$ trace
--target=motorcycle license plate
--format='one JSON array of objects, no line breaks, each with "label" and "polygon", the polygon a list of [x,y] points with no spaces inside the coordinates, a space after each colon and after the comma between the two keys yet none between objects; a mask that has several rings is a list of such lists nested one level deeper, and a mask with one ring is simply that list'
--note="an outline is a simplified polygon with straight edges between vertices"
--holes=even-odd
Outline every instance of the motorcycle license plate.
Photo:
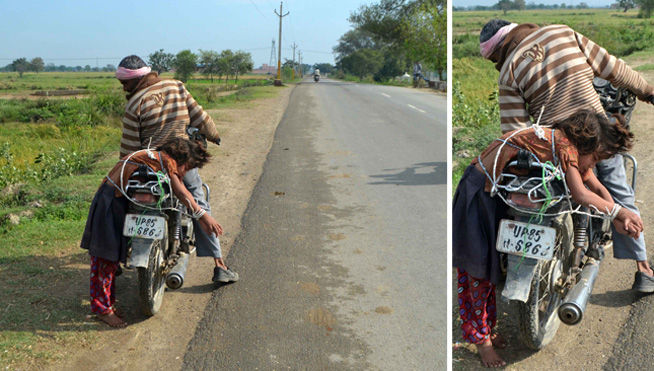
[{"label": "motorcycle license plate", "polygon": [[127,214],[126,217],[124,226],[123,235],[129,237],[136,237],[152,239],[163,239],[165,235],[165,218],[158,216],[131,214]]},{"label": "motorcycle license plate", "polygon": [[511,220],[503,219],[501,221],[498,233],[496,249],[500,252],[510,254],[523,256],[529,258],[544,260],[548,260],[552,259],[555,246],[556,229],[536,224],[530,224]]}]

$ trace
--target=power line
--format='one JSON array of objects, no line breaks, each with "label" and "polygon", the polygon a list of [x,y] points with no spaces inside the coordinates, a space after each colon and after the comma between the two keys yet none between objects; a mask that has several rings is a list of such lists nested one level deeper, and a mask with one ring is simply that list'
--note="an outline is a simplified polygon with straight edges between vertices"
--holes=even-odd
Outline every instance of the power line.
[{"label": "power line", "polygon": [[250,0],[250,2],[256,9],[264,18],[268,19],[262,11],[261,13],[261,11],[258,7],[253,1],[254,0]]}]

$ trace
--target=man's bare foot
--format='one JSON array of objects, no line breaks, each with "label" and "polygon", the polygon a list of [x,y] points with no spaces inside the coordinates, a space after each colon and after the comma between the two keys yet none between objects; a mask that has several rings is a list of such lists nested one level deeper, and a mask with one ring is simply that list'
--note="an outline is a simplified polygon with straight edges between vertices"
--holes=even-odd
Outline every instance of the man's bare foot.
[{"label": "man's bare foot", "polygon": [[485,343],[480,344],[476,344],[477,349],[481,359],[483,365],[488,368],[497,368],[506,366],[506,362],[496,353],[493,347],[492,341],[489,338]]},{"label": "man's bare foot", "polygon": [[111,312],[107,314],[98,314],[97,317],[98,318],[102,321],[106,323],[110,326],[116,328],[123,328],[127,326],[127,323],[125,322],[113,312]]},{"label": "man's bare foot", "polygon": [[500,349],[505,349],[508,344],[508,343],[505,338],[501,335],[497,333],[492,333],[490,337],[493,347]]}]

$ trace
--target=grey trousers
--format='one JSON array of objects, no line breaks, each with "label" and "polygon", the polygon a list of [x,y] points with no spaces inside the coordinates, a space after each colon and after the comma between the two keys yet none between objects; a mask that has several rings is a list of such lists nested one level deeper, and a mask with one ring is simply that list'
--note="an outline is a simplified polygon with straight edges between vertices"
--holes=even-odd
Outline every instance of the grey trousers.
[{"label": "grey trousers", "polygon": [[[196,255],[200,257],[210,256],[216,258],[221,258],[222,256],[220,244],[218,237],[213,235],[209,235],[202,229],[197,221],[193,219],[196,242]],[[205,200],[204,191],[202,187],[202,181],[199,175],[199,170],[196,168],[188,171],[184,177],[183,181],[186,187],[192,195],[195,200],[202,209],[206,210],[209,215],[211,215],[211,207]]]},{"label": "grey trousers", "polygon": [[[619,154],[606,160],[598,162],[596,166],[598,179],[607,189],[616,202],[634,212],[640,215],[638,208],[635,205],[635,194],[627,180],[623,156]],[[613,237],[613,254],[616,259],[630,259],[639,261],[643,261],[647,260],[647,256],[645,242],[643,233],[641,233],[639,238],[635,239],[618,233],[612,225]]]}]

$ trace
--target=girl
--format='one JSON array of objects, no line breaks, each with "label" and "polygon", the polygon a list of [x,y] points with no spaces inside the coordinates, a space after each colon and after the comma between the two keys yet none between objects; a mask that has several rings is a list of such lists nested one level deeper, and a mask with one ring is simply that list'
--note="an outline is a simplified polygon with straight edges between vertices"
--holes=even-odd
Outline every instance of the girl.
[{"label": "girl", "polygon": [[209,161],[210,155],[199,143],[187,139],[175,138],[163,144],[157,152],[142,150],[121,159],[104,179],[92,202],[80,247],[88,250],[91,257],[90,288],[91,302],[91,310],[101,320],[113,327],[123,327],[127,325],[116,313],[114,279],[120,262],[126,262],[128,239],[122,235],[128,201],[121,192],[121,173],[125,167],[122,179],[126,182],[132,173],[138,169],[140,165],[145,165],[154,171],[162,171],[168,175],[174,193],[189,209],[195,215],[200,215],[198,220],[201,227],[210,235],[222,235],[223,229],[208,213],[202,213],[202,210],[182,183],[182,179],[187,171],[194,168],[200,168]]},{"label": "girl", "polygon": [[[584,206],[592,205],[599,210],[611,210],[614,224],[619,232],[636,238],[643,229],[643,223],[637,214],[614,203],[608,191],[598,180],[592,170],[596,162],[629,150],[633,144],[633,135],[625,127],[623,122],[610,123],[606,116],[583,110],[558,123],[555,129],[534,127],[517,132],[508,132],[501,138],[512,144],[502,146],[503,142],[496,140],[467,168],[458,186],[453,203],[453,263],[458,273],[458,298],[464,339],[476,345],[485,367],[501,367],[506,364],[493,348],[506,346],[505,341],[492,330],[496,323],[495,286],[500,279],[499,253],[495,250],[496,234],[500,221],[506,210],[506,205],[497,197],[490,197],[491,183],[483,169],[498,176],[507,164],[516,158],[519,148],[526,149],[538,157],[541,162],[554,161],[551,142],[553,137],[557,158],[565,175],[565,179],[574,201]],[[496,163],[496,154],[502,148]]]}]

